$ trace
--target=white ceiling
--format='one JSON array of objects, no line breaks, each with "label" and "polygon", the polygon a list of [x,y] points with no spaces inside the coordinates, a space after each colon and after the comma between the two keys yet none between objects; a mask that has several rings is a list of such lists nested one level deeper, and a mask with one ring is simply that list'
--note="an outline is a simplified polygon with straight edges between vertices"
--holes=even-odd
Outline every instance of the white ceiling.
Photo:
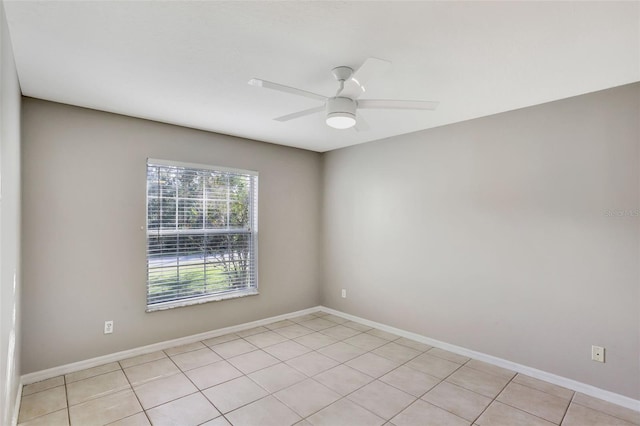
[{"label": "white ceiling", "polygon": [[[640,80],[640,2],[322,2],[221,1],[201,2],[105,2],[5,1],[5,6],[23,95],[322,152],[352,145],[591,92]],[[378,57],[394,63],[384,78],[371,82],[363,98],[386,98],[440,100],[438,111],[361,111],[372,129],[362,132],[327,128],[321,113],[285,123],[277,122],[272,118],[319,105],[316,101],[247,85],[253,76],[331,96],[338,88],[329,70],[342,64],[356,68],[368,57]]]}]

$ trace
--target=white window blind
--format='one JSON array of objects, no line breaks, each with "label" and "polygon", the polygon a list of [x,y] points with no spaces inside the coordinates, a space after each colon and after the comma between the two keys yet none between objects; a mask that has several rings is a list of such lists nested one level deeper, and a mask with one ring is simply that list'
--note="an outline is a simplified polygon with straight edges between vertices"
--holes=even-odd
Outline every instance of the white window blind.
[{"label": "white window blind", "polygon": [[257,293],[257,215],[258,177],[256,172],[149,159],[147,165],[147,310],[155,310]]}]

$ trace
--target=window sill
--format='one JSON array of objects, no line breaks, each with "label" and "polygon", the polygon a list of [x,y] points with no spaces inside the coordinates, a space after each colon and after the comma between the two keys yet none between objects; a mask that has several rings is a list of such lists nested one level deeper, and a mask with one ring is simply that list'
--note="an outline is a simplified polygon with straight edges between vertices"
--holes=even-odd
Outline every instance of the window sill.
[{"label": "window sill", "polygon": [[166,310],[170,309],[202,304],[206,303],[239,298],[250,296],[259,295],[259,291],[255,288],[250,290],[245,290],[216,295],[212,295],[176,301],[166,302],[147,306],[146,311],[147,313],[152,312]]}]

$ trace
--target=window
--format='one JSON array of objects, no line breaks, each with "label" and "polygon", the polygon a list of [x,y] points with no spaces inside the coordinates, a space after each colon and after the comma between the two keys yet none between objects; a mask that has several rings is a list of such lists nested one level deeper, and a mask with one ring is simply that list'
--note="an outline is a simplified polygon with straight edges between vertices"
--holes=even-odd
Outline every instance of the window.
[{"label": "window", "polygon": [[257,209],[258,179],[257,172],[149,159],[147,163],[147,311],[151,311],[253,294],[257,294]]}]

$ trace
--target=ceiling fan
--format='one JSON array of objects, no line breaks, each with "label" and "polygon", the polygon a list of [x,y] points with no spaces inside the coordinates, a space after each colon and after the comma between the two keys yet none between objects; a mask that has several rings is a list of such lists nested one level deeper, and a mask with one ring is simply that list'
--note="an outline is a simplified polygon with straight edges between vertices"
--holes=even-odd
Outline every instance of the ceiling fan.
[{"label": "ceiling fan", "polygon": [[337,129],[347,129],[355,126],[355,130],[365,130],[369,127],[359,114],[356,120],[356,112],[360,109],[430,110],[435,110],[440,102],[432,101],[386,100],[359,99],[366,91],[367,84],[372,80],[380,76],[390,67],[391,62],[375,58],[368,58],[355,73],[352,68],[345,66],[340,66],[333,69],[332,74],[339,84],[339,88],[333,97],[328,97],[300,89],[264,80],[253,78],[248,83],[253,86],[262,87],[322,101],[324,105],[275,118],[275,120],[283,122],[320,112],[325,110],[327,126]]}]

